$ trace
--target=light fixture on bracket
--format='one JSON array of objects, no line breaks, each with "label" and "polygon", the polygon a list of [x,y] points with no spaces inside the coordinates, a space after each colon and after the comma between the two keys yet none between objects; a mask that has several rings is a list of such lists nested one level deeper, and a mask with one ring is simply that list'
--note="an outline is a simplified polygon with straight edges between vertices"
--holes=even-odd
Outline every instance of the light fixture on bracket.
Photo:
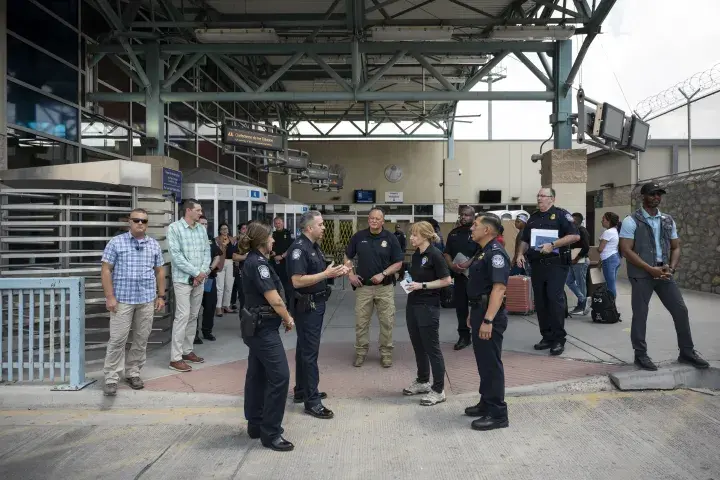
[{"label": "light fixture on bracket", "polygon": [[210,28],[204,29],[196,29],[194,32],[198,41],[202,43],[279,43],[280,39],[275,30],[271,28],[251,29],[240,29],[232,28],[228,29]]},{"label": "light fixture on bracket", "polygon": [[577,128],[577,142],[589,144],[606,151],[618,152],[632,158],[637,158],[636,152],[645,152],[649,135],[649,124],[643,121],[635,115],[626,118],[624,111],[606,102],[596,101],[585,95],[584,91],[581,87],[577,94],[577,103],[578,113],[571,116],[571,120]]},{"label": "light fixture on bracket", "polygon": [[548,40],[554,41],[561,40],[569,40],[575,33],[575,28],[571,26],[537,26],[533,25],[521,26],[512,26],[495,27],[489,34],[489,38],[499,40],[516,41],[533,40],[537,41]]},{"label": "light fixture on bracket", "polygon": [[372,27],[370,30],[372,41],[382,42],[387,41],[451,41],[454,30],[454,27],[447,26],[402,27],[388,26],[386,27]]}]

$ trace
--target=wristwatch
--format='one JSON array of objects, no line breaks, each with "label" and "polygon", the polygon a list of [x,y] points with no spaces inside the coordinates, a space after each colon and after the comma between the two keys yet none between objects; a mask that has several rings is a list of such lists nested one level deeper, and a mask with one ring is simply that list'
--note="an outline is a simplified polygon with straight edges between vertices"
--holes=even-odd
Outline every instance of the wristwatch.
[{"label": "wristwatch", "polygon": [[166,296],[164,295],[158,295],[157,298],[159,299],[166,300]]},{"label": "wristwatch", "polygon": [[423,289],[427,289],[427,285],[426,283],[422,283],[422,287]]},{"label": "wristwatch", "polygon": [[494,320],[489,319],[485,318],[482,323],[492,325]]}]

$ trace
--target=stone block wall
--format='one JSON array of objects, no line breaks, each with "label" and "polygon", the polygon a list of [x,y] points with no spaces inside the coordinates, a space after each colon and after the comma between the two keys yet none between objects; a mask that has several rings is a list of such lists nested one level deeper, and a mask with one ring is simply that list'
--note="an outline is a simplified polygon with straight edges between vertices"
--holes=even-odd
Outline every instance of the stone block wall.
[{"label": "stone block wall", "polygon": [[676,275],[676,280],[681,287],[720,295],[720,168],[715,175],[705,175],[698,178],[672,182],[663,188],[667,190],[659,209],[673,216],[677,226],[681,244],[681,259]]}]

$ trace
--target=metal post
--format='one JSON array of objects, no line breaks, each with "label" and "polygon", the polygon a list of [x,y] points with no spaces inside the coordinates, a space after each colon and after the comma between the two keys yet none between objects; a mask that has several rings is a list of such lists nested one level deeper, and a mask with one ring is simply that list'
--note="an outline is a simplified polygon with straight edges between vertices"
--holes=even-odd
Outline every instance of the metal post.
[{"label": "metal post", "polygon": [[[492,124],[493,120],[492,113],[493,115],[492,106],[492,100],[488,100],[488,140],[492,140]],[[489,76],[487,81],[488,85],[488,92],[492,92],[492,85],[493,81],[492,76]]]},{"label": "metal post", "polygon": [[692,118],[691,109],[692,99],[699,93],[700,89],[698,89],[690,95],[687,95],[682,88],[679,88],[680,93],[686,98],[687,104],[687,112],[688,134],[688,171],[692,171],[692,143],[691,124]]},{"label": "metal post", "polygon": [[8,166],[6,144],[6,108],[7,104],[6,99],[6,66],[7,60],[6,8],[7,2],[3,1],[0,4],[0,95],[0,170],[7,170]]},{"label": "metal post", "polygon": [[148,137],[157,139],[157,147],[153,149],[155,154],[160,155],[165,155],[165,129],[164,106],[160,96],[161,92],[161,86],[164,80],[164,65],[160,53],[160,49],[158,44],[153,44],[148,46],[146,61],[146,68],[147,75],[150,81],[150,86],[146,91],[145,95],[146,107],[146,132]]},{"label": "metal post", "polygon": [[552,118],[555,149],[570,149],[572,146],[572,125],[570,119],[572,112],[572,97],[570,94],[570,89],[565,89],[565,83],[572,67],[572,40],[555,41],[555,50],[553,60],[553,83],[554,87],[553,114]]},{"label": "metal post", "polygon": [[138,187],[134,186],[131,189],[131,208],[133,209],[138,208]]}]

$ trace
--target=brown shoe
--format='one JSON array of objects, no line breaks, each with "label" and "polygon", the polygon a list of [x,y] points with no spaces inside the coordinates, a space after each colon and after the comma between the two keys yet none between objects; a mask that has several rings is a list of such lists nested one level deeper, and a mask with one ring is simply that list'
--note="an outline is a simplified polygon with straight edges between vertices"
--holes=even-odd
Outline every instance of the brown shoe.
[{"label": "brown shoe", "polygon": [[126,383],[133,389],[136,390],[143,389],[144,387],[144,383],[141,379],[140,377],[131,377],[125,379]]},{"label": "brown shoe", "polygon": [[193,352],[189,353],[191,354],[186,355],[182,355],[182,359],[187,362],[196,363],[204,363],[204,358],[198,356]]},{"label": "brown shoe", "polygon": [[105,396],[116,396],[117,388],[117,383],[106,383],[103,388],[103,392]]},{"label": "brown shoe", "polygon": [[355,361],[354,362],[354,366],[357,367],[361,367],[363,364],[365,360],[365,356],[361,355],[356,355]]},{"label": "brown shoe", "polygon": [[180,372],[188,372],[192,371],[192,367],[186,363],[185,363],[184,359],[180,361],[170,362],[169,367],[171,369]]},{"label": "brown shoe", "polygon": [[390,368],[392,365],[392,357],[386,355],[381,357],[381,364],[383,368]]}]

